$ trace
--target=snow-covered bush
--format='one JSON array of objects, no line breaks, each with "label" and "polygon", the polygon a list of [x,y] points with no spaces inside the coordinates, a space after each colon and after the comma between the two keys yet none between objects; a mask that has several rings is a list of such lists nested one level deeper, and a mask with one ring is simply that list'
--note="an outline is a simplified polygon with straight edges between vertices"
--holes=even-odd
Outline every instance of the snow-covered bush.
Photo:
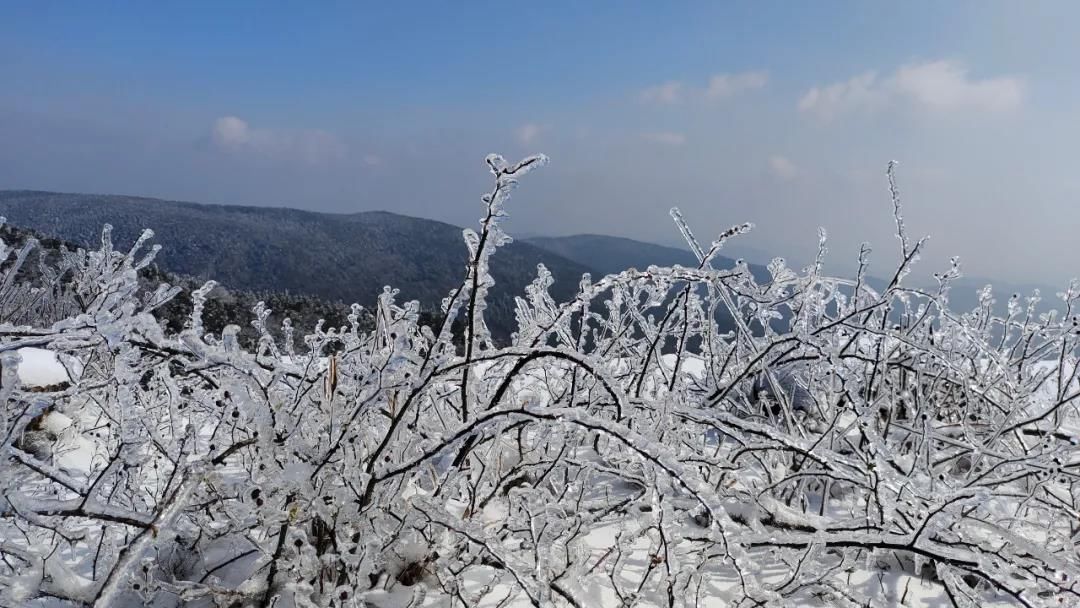
[{"label": "snow-covered bush", "polygon": [[[947,307],[956,264],[938,276],[938,289],[921,291],[904,283],[925,242],[907,237],[890,165],[889,177],[901,257],[883,291],[866,285],[867,246],[860,253],[860,273],[848,281],[823,274],[824,234],[817,262],[798,272],[775,260],[769,282],[758,282],[745,264],[716,269],[711,262],[726,241],[751,229],[738,224],[706,246],[699,244],[676,209],[671,214],[700,263],[695,267],[633,269],[595,280],[585,275],[572,302],[555,302],[547,293],[553,279],[544,268],[518,301],[518,330],[509,345],[496,345],[484,325],[485,296],[493,283],[487,262],[509,238],[499,226],[516,180],[547,160],[534,156],[514,165],[491,155],[492,184],[479,232],[465,230],[468,266],[461,285],[446,297],[442,327],[421,326],[418,307],[387,287],[373,311],[354,306],[349,325],[271,335],[265,306],[254,309],[252,324],[263,337],[254,351],[241,349],[235,325],[214,337],[201,326],[202,291],[184,331],[169,336],[152,314],[175,290],[140,291],[136,274],[153,257],[114,250],[106,228],[100,249],[64,258],[83,307],[49,326],[0,325],[2,468],[0,472],[0,606],[507,606],[1074,605],[1078,599],[1078,360],[1080,284],[1060,293],[1062,313],[1035,314],[1036,299],[1011,298],[1006,316],[994,316],[989,289],[978,309],[958,314]],[[53,350],[68,382],[36,387],[22,361],[31,349]],[[0,290],[22,289],[7,269]],[[735,319],[735,331],[719,333],[719,318]],[[465,335],[451,336],[455,319]]]}]

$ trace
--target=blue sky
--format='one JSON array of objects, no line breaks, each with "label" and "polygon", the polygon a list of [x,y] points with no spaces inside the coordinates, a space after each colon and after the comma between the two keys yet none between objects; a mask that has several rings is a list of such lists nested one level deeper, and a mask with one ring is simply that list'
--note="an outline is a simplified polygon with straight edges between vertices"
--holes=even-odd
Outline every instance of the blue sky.
[{"label": "blue sky", "polygon": [[552,156],[552,166],[530,177],[512,206],[511,231],[556,234],[599,231],[672,244],[677,237],[666,210],[677,203],[703,236],[748,219],[758,226],[745,245],[794,258],[807,258],[822,224],[832,239],[830,262],[848,267],[863,239],[873,242],[882,271],[895,254],[883,170],[896,157],[911,230],[932,235],[927,273],[958,253],[971,274],[1060,283],[1078,272],[1073,247],[1080,179],[1072,158],[1080,133],[1080,43],[1071,28],[1080,16],[1080,5],[1062,2],[768,3],[411,3],[65,3],[7,3],[0,8],[0,187],[135,194],[212,202],[290,206],[339,212],[384,209],[464,224],[475,222],[485,181],[482,157],[492,150],[514,157],[538,150]]}]

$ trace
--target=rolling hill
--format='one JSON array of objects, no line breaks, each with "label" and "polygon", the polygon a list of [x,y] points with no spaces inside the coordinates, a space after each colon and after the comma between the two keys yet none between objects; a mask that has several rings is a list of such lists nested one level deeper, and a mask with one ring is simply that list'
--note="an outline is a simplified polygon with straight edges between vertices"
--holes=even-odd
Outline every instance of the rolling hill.
[{"label": "rolling hill", "polygon": [[[436,310],[442,298],[463,279],[467,259],[461,228],[445,223],[384,212],[329,214],[282,208],[212,205],[115,195],[66,194],[35,191],[0,191],[0,213],[11,223],[85,246],[99,241],[102,224],[112,224],[118,248],[132,242],[145,227],[153,229],[164,248],[156,259],[164,270],[201,279],[212,278],[232,288],[256,291],[286,291],[371,306],[384,285],[400,288],[400,300],[419,300],[427,310]],[[544,263],[557,280],[551,291],[557,299],[567,299],[576,291],[580,275],[593,269],[528,243],[510,243],[492,259],[492,273],[497,281],[488,308],[492,330],[506,336],[514,325],[514,298],[535,275],[537,263]]]}]

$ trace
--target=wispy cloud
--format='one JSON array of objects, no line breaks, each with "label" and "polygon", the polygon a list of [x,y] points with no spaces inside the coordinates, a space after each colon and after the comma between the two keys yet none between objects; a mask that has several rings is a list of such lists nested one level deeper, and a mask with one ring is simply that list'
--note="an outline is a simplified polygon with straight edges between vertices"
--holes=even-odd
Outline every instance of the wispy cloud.
[{"label": "wispy cloud", "polygon": [[219,148],[241,155],[283,161],[299,162],[310,165],[319,165],[342,160],[347,156],[347,146],[336,136],[325,131],[312,129],[284,131],[252,127],[248,122],[235,116],[226,116],[216,120],[212,128],[211,139]]},{"label": "wispy cloud", "polygon": [[680,102],[682,100],[683,88],[683,83],[676,81],[672,81],[650,87],[639,92],[638,97],[642,103],[664,105],[668,105]]},{"label": "wispy cloud", "polygon": [[712,100],[716,100],[729,98],[744,92],[762,88],[768,83],[768,73],[763,71],[754,71],[734,74],[719,74],[712,76],[707,87],[704,92],[704,98]]},{"label": "wispy cloud", "polygon": [[802,169],[786,157],[779,155],[774,155],[769,157],[768,161],[769,169],[772,175],[783,181],[789,181],[799,177],[802,173]]},{"label": "wispy cloud", "polygon": [[547,127],[533,123],[527,123],[522,125],[515,130],[515,135],[518,142],[523,145],[528,145],[534,142],[538,136],[548,129]]},{"label": "wispy cloud", "polygon": [[876,72],[869,71],[842,82],[810,88],[798,101],[798,110],[825,120],[831,120],[842,114],[854,111],[873,111],[883,107],[905,104],[919,109],[944,112],[957,111],[1000,113],[1017,109],[1023,102],[1026,87],[1023,79],[1013,76],[1004,76],[982,79],[972,78],[963,64],[955,61],[941,60],[902,66],[885,78],[879,78]]},{"label": "wispy cloud", "polygon": [[684,134],[676,132],[664,131],[650,132],[642,133],[641,137],[647,141],[658,144],[673,146],[679,146],[684,144],[687,138]]},{"label": "wispy cloud", "polygon": [[822,119],[829,120],[840,114],[855,110],[865,110],[878,107],[887,99],[887,95],[878,85],[876,72],[871,71],[856,76],[846,81],[820,87],[814,87],[804,94],[798,103],[798,108],[801,112],[813,114]]},{"label": "wispy cloud", "polygon": [[643,103],[657,105],[670,105],[688,101],[714,101],[727,99],[752,90],[763,88],[768,83],[769,77],[766,71],[750,71],[738,73],[722,73],[713,75],[703,87],[676,81],[671,81],[646,88],[638,93],[638,99]]}]

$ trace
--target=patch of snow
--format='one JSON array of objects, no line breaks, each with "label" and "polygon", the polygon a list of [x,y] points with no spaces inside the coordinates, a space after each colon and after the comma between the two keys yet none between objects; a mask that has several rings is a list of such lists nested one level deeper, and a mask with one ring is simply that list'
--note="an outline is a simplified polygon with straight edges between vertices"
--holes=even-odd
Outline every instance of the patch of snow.
[{"label": "patch of snow", "polygon": [[16,350],[22,359],[17,370],[20,382],[24,387],[45,387],[66,383],[72,381],[68,369],[60,360],[56,352],[40,348],[27,347]]}]

